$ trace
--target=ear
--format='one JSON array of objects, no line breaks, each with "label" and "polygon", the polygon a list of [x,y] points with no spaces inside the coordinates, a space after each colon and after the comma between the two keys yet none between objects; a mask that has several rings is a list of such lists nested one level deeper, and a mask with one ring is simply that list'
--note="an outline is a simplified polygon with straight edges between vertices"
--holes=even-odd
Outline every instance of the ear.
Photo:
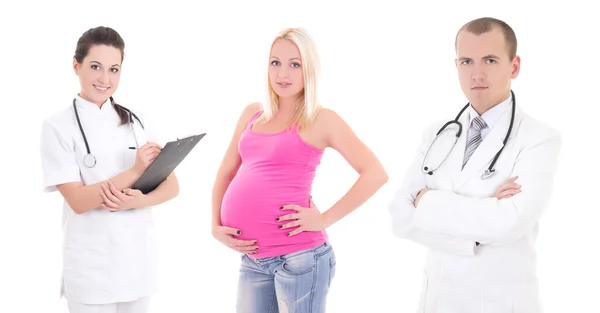
[{"label": "ear", "polygon": [[455,58],[455,67],[458,68],[458,60],[459,59]]},{"label": "ear", "polygon": [[512,69],[511,78],[513,79],[517,78],[520,72],[520,68],[521,62],[519,55],[515,56],[512,62]]},{"label": "ear", "polygon": [[73,60],[73,68],[76,75],[80,74],[79,73],[79,64],[75,58]]}]

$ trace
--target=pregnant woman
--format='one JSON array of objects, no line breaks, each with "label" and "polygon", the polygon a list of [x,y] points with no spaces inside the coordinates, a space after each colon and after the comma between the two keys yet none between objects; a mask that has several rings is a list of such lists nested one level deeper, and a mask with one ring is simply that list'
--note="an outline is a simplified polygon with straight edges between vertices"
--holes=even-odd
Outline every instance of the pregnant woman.
[{"label": "pregnant woman", "polygon": [[[303,29],[287,29],[277,36],[271,45],[268,75],[269,102],[250,104],[243,110],[228,149],[220,166],[213,189],[213,212],[212,231],[215,238],[242,255],[237,301],[237,313],[325,312],[327,295],[335,270],[336,260],[326,229],[366,202],[387,180],[387,174],[377,158],[367,146],[360,141],[349,126],[334,111],[321,107],[317,101],[318,59],[313,41]],[[326,147],[338,151],[360,176],[354,185],[335,205],[321,213],[311,200],[312,182]]]}]

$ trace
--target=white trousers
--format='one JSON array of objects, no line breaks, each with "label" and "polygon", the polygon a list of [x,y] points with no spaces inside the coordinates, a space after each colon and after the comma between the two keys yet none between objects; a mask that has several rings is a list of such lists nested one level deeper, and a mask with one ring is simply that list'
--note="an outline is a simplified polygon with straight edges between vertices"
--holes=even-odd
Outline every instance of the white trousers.
[{"label": "white trousers", "polygon": [[85,304],[79,303],[72,301],[68,301],[69,311],[71,313],[149,313],[149,303],[150,297],[146,297],[130,302],[126,302],[107,304]]}]

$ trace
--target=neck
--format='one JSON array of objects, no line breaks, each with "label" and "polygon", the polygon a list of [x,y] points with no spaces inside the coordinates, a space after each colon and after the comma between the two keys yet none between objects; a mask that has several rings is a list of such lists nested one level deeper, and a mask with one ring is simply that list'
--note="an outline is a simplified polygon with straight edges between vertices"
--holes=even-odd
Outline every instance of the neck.
[{"label": "neck", "polygon": [[490,104],[478,103],[479,104],[472,103],[472,106],[477,113],[481,116],[482,115],[488,111],[506,100],[510,95],[510,90],[508,93],[503,95],[500,99],[498,99]]},{"label": "neck", "polygon": [[290,97],[286,98],[279,98],[279,110],[282,111],[294,111],[296,107],[297,103],[296,102],[298,99],[298,97]]},{"label": "neck", "polygon": [[100,108],[102,108],[103,104],[106,102],[106,98],[105,100],[101,102],[95,101],[87,96],[82,90],[78,95],[85,100],[86,100],[97,105]]}]

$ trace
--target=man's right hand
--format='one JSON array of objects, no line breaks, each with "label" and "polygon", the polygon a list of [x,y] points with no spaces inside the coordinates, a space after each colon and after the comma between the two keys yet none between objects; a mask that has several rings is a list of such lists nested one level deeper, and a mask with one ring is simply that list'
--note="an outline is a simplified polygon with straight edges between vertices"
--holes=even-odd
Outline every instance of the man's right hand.
[{"label": "man's right hand", "polygon": [[503,184],[498,188],[495,196],[499,199],[502,199],[509,198],[521,192],[521,185],[520,185],[514,182],[518,177],[519,176],[514,176],[516,177],[511,178],[505,183]]},{"label": "man's right hand", "polygon": [[240,235],[241,231],[240,230],[224,226],[213,226],[212,231],[213,237],[225,245],[238,252],[246,254],[254,254],[259,247],[256,245],[257,241],[255,240],[244,240],[236,239],[235,236]]}]

